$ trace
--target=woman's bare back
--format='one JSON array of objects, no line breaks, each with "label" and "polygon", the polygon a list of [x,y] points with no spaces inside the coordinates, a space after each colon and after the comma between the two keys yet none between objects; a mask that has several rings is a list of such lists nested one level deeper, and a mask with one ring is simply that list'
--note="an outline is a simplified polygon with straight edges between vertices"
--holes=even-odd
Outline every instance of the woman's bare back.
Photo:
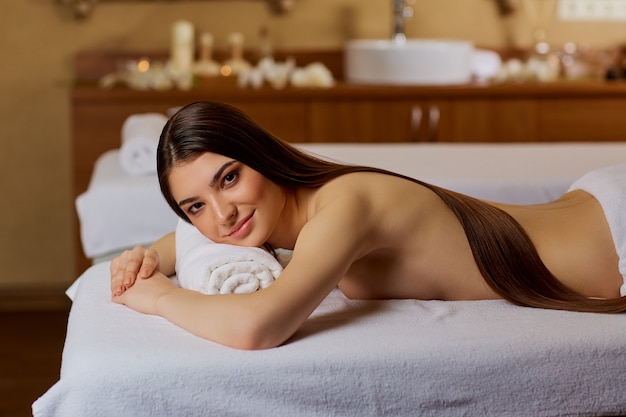
[{"label": "woman's bare back", "polygon": [[[367,255],[355,261],[339,284],[339,288],[349,297],[362,299],[395,298],[466,300],[501,298],[487,284],[477,266],[463,228],[454,214],[436,194],[422,185],[395,177],[372,173],[357,173],[344,176],[325,185],[323,193],[338,194],[349,192],[362,194],[369,207],[363,219],[363,227],[369,228],[370,248]],[[594,198],[580,190],[568,194],[554,203],[530,206],[516,206],[494,203],[518,221],[534,243],[545,265],[562,283],[585,296],[607,298],[618,297],[622,278],[617,269],[618,260],[609,229],[600,206]]]},{"label": "woman's bare back", "polygon": [[362,225],[367,231],[369,249],[366,256],[355,260],[345,276],[339,283],[339,287],[349,298],[364,299],[397,298],[420,299],[483,299],[498,298],[497,294],[488,286],[478,270],[462,226],[453,213],[439,197],[430,190],[416,183],[396,177],[374,173],[356,173],[343,176],[322,187],[322,192],[330,194],[329,198],[350,192],[362,195],[368,207],[362,218]]},{"label": "woman's bare back", "polygon": [[618,268],[618,257],[609,227],[599,202],[591,194],[578,190],[566,194],[556,201],[546,204],[526,206],[497,205],[515,218],[529,235],[544,263],[557,279],[570,288],[586,297],[609,298],[620,297],[619,290],[623,280]]}]

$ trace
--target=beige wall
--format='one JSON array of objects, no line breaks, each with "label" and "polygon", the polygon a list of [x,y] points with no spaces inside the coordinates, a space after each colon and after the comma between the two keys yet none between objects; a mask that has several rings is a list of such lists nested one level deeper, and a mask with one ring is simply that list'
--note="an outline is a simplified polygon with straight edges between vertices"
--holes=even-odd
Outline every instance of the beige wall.
[{"label": "beige wall", "polygon": [[[72,215],[68,92],[72,81],[71,58],[76,51],[91,49],[164,49],[168,48],[169,26],[178,18],[190,19],[199,30],[214,32],[218,47],[224,47],[226,35],[233,31],[242,31],[253,45],[259,27],[268,25],[275,48],[338,48],[347,38],[386,37],[390,29],[390,0],[296,0],[295,10],[287,15],[273,16],[264,3],[258,1],[184,2],[116,2],[100,4],[90,20],[76,21],[54,0],[3,0],[0,21],[0,142],[0,187],[2,194],[0,225],[0,289],[23,287],[64,285],[73,279]],[[529,27],[524,13],[519,11],[512,18],[499,18],[494,0],[415,0],[415,18],[406,26],[409,37],[454,37],[470,39],[481,45],[499,47],[509,45],[526,46],[530,43]],[[568,40],[606,45],[626,40],[626,25],[622,23],[567,23],[552,21],[549,27],[550,38],[558,44]]]}]

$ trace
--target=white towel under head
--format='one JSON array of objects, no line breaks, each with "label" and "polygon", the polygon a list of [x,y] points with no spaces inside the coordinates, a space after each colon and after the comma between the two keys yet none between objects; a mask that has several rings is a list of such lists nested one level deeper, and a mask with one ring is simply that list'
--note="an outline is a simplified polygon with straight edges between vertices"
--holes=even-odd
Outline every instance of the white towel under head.
[{"label": "white towel under head", "polygon": [[121,132],[120,161],[120,165],[125,172],[131,175],[149,175],[156,174],[156,156],[159,138],[162,131],[168,119],[165,115],[158,113],[142,113],[129,116],[123,123]]},{"label": "white towel under head", "polygon": [[207,294],[251,293],[271,285],[284,269],[280,262],[265,250],[257,247],[246,247],[215,243],[200,233],[194,226],[179,219],[176,229],[176,271],[178,280],[181,287],[198,291]]}]

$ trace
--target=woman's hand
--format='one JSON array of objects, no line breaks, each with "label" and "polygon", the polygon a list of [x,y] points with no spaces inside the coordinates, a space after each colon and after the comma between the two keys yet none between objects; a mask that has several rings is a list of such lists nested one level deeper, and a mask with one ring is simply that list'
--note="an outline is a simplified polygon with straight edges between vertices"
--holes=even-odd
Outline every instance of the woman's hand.
[{"label": "woman's hand", "polygon": [[159,272],[155,272],[149,279],[140,279],[136,281],[132,287],[128,288],[119,295],[113,294],[112,301],[119,304],[123,304],[139,312],[146,314],[157,315],[157,304],[160,297],[178,288],[167,276]]},{"label": "woman's hand", "polygon": [[138,277],[144,279],[151,277],[158,269],[160,260],[158,252],[154,250],[145,248],[140,246],[137,246],[131,250],[127,250],[111,261],[110,271],[111,277],[111,291],[113,296],[118,296],[134,285]]}]

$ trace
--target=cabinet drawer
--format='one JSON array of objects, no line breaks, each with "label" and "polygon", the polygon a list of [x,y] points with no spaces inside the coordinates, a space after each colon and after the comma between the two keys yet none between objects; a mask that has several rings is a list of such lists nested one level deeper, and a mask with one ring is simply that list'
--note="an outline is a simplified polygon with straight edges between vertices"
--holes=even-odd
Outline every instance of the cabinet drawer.
[{"label": "cabinet drawer", "polygon": [[464,99],[452,100],[441,114],[440,126],[437,140],[443,142],[528,142],[536,140],[536,128],[535,124],[536,104],[535,100],[529,99],[490,99]]},{"label": "cabinet drawer", "polygon": [[538,100],[537,122],[539,135],[538,141],[626,141],[626,98],[585,98],[583,99],[548,99]]},{"label": "cabinet drawer", "polygon": [[310,141],[315,142],[403,142],[411,140],[411,126],[406,107],[403,102],[394,100],[323,100],[316,100],[311,103],[310,114]]},{"label": "cabinet drawer", "polygon": [[305,101],[284,101],[280,102],[276,101],[228,101],[228,103],[237,107],[246,113],[252,118],[261,126],[276,136],[288,142],[309,142],[308,109]]}]

